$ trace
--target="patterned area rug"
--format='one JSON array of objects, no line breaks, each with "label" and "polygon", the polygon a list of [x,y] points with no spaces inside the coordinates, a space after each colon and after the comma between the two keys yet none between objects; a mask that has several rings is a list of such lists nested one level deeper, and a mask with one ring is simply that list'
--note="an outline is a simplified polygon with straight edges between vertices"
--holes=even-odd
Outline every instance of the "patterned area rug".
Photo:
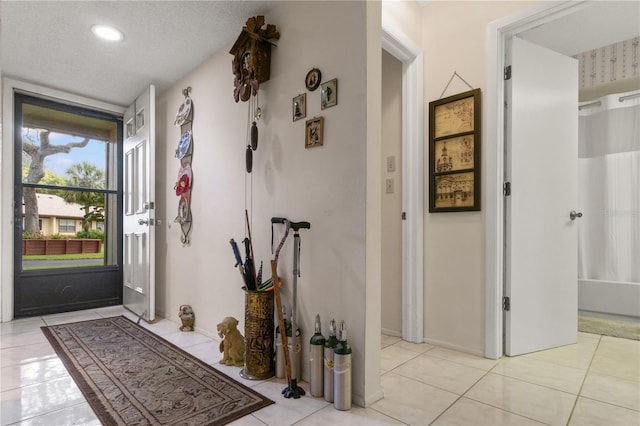
[{"label": "patterned area rug", "polygon": [[102,423],[106,425],[224,425],[274,402],[268,399],[124,317],[113,317],[104,319],[52,326],[41,328]]}]

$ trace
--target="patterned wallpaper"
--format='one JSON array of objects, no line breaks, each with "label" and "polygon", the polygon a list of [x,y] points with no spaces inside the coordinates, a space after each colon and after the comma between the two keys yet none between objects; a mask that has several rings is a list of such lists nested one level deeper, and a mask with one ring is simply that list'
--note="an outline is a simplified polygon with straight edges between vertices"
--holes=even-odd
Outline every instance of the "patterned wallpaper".
[{"label": "patterned wallpaper", "polygon": [[589,88],[619,80],[623,80],[640,76],[639,62],[640,58],[640,37],[631,39],[575,55],[574,58],[579,59],[579,85],[580,89]]}]

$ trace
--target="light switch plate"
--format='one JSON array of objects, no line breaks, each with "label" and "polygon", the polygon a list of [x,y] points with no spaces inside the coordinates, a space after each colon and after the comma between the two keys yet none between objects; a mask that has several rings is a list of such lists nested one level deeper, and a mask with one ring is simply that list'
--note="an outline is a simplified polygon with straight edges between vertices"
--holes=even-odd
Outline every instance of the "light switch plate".
[{"label": "light switch plate", "polygon": [[394,179],[392,178],[387,178],[385,184],[386,188],[386,192],[387,194],[391,194],[394,193]]},{"label": "light switch plate", "polygon": [[394,156],[390,156],[388,157],[387,158],[387,172],[392,172],[396,171],[396,157]]}]

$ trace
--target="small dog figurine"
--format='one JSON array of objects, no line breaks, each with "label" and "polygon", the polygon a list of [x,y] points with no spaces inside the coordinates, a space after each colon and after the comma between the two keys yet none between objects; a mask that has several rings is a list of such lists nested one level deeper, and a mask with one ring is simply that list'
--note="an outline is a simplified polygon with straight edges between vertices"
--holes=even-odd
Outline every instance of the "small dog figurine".
[{"label": "small dog figurine", "polygon": [[181,319],[182,325],[180,328],[180,331],[194,331],[195,315],[190,305],[182,305],[179,309],[179,318]]},{"label": "small dog figurine", "polygon": [[245,348],[244,339],[241,333],[237,330],[238,320],[232,317],[226,317],[222,322],[217,325],[218,335],[223,339],[220,344],[220,352],[223,353],[223,357],[220,363],[225,365],[236,366],[244,366],[244,356]]}]

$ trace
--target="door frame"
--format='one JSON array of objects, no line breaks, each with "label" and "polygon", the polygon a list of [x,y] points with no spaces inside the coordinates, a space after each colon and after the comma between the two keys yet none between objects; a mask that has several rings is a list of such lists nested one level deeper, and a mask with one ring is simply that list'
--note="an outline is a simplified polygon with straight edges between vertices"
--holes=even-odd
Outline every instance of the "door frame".
[{"label": "door frame", "polygon": [[[123,107],[68,93],[54,89],[5,77],[2,81],[2,132],[1,165],[1,178],[0,195],[1,199],[13,199],[14,177],[14,144],[12,143],[14,131],[14,116],[13,112],[14,94],[16,92],[69,104],[80,106],[117,115],[123,115],[125,110]],[[13,272],[14,256],[13,207],[12,203],[2,203],[0,209],[0,321],[5,322],[13,319],[14,301],[14,285]]]},{"label": "door frame", "polygon": [[498,359],[503,355],[504,331],[502,303],[504,276],[504,198],[502,194],[503,188],[505,136],[504,103],[505,99],[504,78],[506,43],[508,39],[518,33],[576,12],[588,6],[587,2],[577,2],[569,1],[558,4],[540,4],[492,22],[487,27],[487,35],[489,51],[488,64],[487,101],[487,140],[495,142],[486,146],[486,175],[484,189],[486,196],[485,259],[485,281],[486,285],[485,298],[485,357],[492,359]]},{"label": "door frame", "polygon": [[424,152],[423,143],[424,139],[423,52],[402,31],[387,20],[382,21],[382,48],[401,62],[403,71],[402,89],[402,211],[407,214],[402,227],[402,339],[421,344],[424,340],[424,273],[423,269],[424,259],[423,231],[424,215]]}]

